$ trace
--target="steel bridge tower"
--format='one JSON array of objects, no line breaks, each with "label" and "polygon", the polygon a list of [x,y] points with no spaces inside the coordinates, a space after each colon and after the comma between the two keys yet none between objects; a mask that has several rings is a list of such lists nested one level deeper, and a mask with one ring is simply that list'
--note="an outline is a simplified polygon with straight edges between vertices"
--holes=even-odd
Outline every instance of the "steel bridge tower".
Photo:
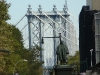
[{"label": "steel bridge tower", "polygon": [[[56,5],[53,6],[53,10],[50,12],[44,12],[43,13],[42,8],[40,4],[37,12],[32,11],[32,9],[30,5],[29,6],[26,16],[28,20],[29,37],[29,48],[30,50],[33,46],[38,45],[43,49],[40,53],[40,61],[44,61],[45,62],[44,64],[44,68],[47,69],[52,68],[55,64],[56,66],[56,48],[60,42],[59,39],[60,38],[48,38],[51,37],[59,37],[59,33],[61,33],[61,38],[68,47],[68,48],[72,48],[72,46],[77,46],[76,31],[74,30],[74,26],[72,22],[70,21],[69,16],[70,16],[67,11],[68,11],[67,4],[67,0],[66,3],[64,6],[63,11],[57,11]],[[74,40],[74,41],[71,39],[73,36]],[[47,38],[42,38],[44,37],[49,37]]]}]

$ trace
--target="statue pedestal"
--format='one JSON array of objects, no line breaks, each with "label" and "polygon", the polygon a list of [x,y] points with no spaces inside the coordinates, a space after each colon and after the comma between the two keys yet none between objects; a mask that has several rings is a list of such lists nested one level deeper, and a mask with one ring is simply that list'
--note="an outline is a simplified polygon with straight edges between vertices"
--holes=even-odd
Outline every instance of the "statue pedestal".
[{"label": "statue pedestal", "polygon": [[65,65],[57,65],[54,67],[55,75],[72,75],[73,68],[69,66]]}]

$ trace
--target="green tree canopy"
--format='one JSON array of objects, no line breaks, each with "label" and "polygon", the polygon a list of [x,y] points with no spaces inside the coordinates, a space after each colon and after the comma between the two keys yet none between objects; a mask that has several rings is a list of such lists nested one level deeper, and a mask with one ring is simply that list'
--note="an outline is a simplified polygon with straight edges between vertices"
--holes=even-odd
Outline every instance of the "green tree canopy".
[{"label": "green tree canopy", "polygon": [[29,66],[28,65],[29,70],[28,68],[27,73],[29,73],[29,75],[41,75],[43,71],[43,70],[42,66],[43,62],[40,62],[39,57],[39,53],[41,49],[39,46],[34,46],[27,54],[27,58]]},{"label": "green tree canopy", "polygon": [[27,62],[24,63],[22,60],[21,62],[17,64],[15,71],[15,72],[19,72],[21,74],[25,75],[27,72],[27,75],[37,75],[41,74],[43,69],[41,68],[42,64],[43,63],[39,61],[39,54],[40,48],[37,46],[34,47],[30,50],[29,50],[25,48],[24,48],[22,35],[19,29],[17,28],[13,25],[7,23],[6,21],[10,19],[10,17],[8,13],[8,9],[10,6],[10,4],[6,3],[7,2],[3,0],[1,1],[0,2],[0,49],[9,50],[10,52],[10,54],[0,53],[0,75],[12,75],[14,68],[14,67],[17,61],[18,62],[19,60],[26,59],[27,59]]},{"label": "green tree canopy", "polygon": [[10,6],[11,5],[5,2],[7,1],[3,0],[0,0],[0,24],[4,21],[6,21],[10,19],[10,15],[8,14],[8,10]]},{"label": "green tree canopy", "polygon": [[79,73],[80,61],[80,56],[79,51],[76,51],[75,55],[74,56],[70,56],[69,54],[68,59],[68,64],[72,66],[77,66],[75,67],[79,69],[78,70]]}]

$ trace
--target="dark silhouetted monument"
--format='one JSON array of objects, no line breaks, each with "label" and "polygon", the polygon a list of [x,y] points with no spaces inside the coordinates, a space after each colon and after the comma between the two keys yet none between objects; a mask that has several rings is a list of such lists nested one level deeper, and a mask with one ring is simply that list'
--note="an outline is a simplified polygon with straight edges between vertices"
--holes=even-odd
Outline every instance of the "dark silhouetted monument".
[{"label": "dark silhouetted monument", "polygon": [[57,64],[59,64],[58,62],[60,61],[60,65],[64,65],[67,64],[67,59],[68,61],[67,56],[69,53],[67,46],[62,42],[64,41],[61,41],[57,48],[56,55],[57,53]]},{"label": "dark silhouetted monument", "polygon": [[67,65],[67,60],[68,62],[67,56],[69,53],[69,51],[67,47],[62,40],[61,42],[60,40],[60,43],[57,47],[56,53],[57,55],[57,65],[54,66],[55,75],[72,75],[73,68],[71,66]]}]

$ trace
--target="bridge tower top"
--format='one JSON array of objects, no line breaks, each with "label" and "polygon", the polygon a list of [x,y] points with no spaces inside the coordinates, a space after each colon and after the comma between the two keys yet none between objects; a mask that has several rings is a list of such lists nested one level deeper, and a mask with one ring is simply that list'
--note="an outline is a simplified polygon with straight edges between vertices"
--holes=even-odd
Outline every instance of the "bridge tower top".
[{"label": "bridge tower top", "polygon": [[64,8],[65,6],[68,12],[67,0],[65,0],[65,3]]}]

